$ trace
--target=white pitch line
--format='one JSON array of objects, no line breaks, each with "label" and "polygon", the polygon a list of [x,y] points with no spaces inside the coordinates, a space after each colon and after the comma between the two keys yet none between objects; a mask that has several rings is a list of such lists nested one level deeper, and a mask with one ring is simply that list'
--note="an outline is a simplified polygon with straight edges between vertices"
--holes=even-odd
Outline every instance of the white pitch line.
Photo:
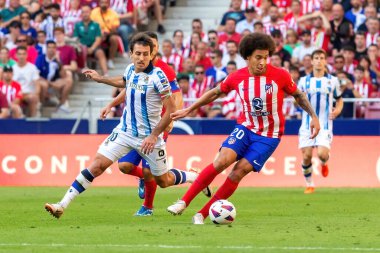
[{"label": "white pitch line", "polygon": [[155,248],[178,249],[202,249],[206,248],[213,249],[240,250],[266,250],[299,251],[327,251],[325,250],[334,251],[351,251],[380,252],[380,248],[365,248],[355,247],[351,248],[345,247],[308,247],[286,246],[281,247],[279,246],[249,246],[251,245],[243,246],[212,246],[190,245],[173,245],[151,244],[75,244],[55,243],[47,244],[25,243],[0,243],[0,247],[14,247],[12,246],[21,247],[57,247],[55,248],[64,247],[84,247],[88,248],[91,247],[114,248]]}]

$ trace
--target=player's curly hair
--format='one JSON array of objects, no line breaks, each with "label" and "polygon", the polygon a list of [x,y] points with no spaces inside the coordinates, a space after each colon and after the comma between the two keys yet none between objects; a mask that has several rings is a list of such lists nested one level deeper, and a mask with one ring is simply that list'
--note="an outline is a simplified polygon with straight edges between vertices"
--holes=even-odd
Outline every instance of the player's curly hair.
[{"label": "player's curly hair", "polygon": [[243,59],[247,60],[248,57],[252,55],[252,53],[256,50],[268,50],[269,52],[269,56],[271,56],[275,51],[275,44],[272,38],[268,35],[261,33],[254,33],[244,36],[240,43],[239,48],[239,52]]},{"label": "player's curly hair", "polygon": [[150,37],[145,34],[141,32],[133,36],[130,42],[130,48],[129,48],[131,52],[133,52],[134,46],[137,44],[145,46],[149,46],[150,48],[150,55],[153,51],[154,45]]}]

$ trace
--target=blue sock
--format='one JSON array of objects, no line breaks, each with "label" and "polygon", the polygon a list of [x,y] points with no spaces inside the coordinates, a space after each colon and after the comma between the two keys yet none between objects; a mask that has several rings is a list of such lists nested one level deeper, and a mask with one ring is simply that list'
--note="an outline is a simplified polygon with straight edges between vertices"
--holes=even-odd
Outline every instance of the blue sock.
[{"label": "blue sock", "polygon": [[72,184],[72,187],[80,193],[81,193],[87,189],[90,185],[94,179],[94,177],[88,169],[84,169],[77,177]]}]

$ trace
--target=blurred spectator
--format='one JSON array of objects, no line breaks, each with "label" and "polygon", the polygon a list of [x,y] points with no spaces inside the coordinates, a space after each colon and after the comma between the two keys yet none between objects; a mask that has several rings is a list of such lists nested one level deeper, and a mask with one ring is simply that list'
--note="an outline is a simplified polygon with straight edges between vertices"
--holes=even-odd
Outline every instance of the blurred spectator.
[{"label": "blurred spectator", "polygon": [[[361,98],[360,94],[356,91],[352,82],[344,72],[336,72],[337,76],[341,84],[342,92],[342,98]],[[354,103],[352,102],[344,102],[343,108],[340,117],[345,118],[353,118],[354,116]]]},{"label": "blurred spectator", "polygon": [[288,27],[286,22],[280,18],[279,10],[277,6],[276,5],[272,5],[269,9],[269,15],[270,19],[268,21],[264,22],[263,21],[264,29],[266,34],[271,35],[271,32],[276,29],[281,31],[281,33],[284,37],[285,40],[285,38],[286,32]]},{"label": "blurred spectator", "polygon": [[212,66],[212,64],[211,60],[206,54],[208,50],[208,44],[202,41],[197,45],[197,49],[196,53],[192,58],[194,61],[196,65],[201,65],[205,68],[203,69],[207,69]]},{"label": "blurred spectator", "polygon": [[[123,111],[125,106],[125,100],[124,102],[112,108],[112,109],[109,115],[108,116],[109,118],[120,117],[123,115]],[[118,96],[123,89],[124,88],[113,88],[112,93],[112,97],[115,98]]]},{"label": "blurred spectator", "polygon": [[[27,61],[33,64],[34,64],[38,56],[38,52],[35,48],[34,46],[29,46],[28,43],[28,36],[26,35],[21,35],[17,38],[16,43],[17,47],[23,47],[27,48]],[[9,53],[10,57],[16,61],[18,61],[16,52],[17,48],[12,48]]]},{"label": "blurred spectator", "polygon": [[108,71],[107,62],[106,56],[102,48],[101,48],[102,36],[99,24],[95,22],[90,19],[91,10],[89,6],[82,6],[82,21],[75,24],[74,33],[74,37],[78,38],[82,46],[83,55],[86,62],[87,57],[95,57],[99,65],[103,75],[108,75]]},{"label": "blurred spectator", "polygon": [[11,21],[19,21],[20,19],[20,14],[26,11],[26,8],[20,5],[20,0],[10,0],[9,3],[9,7],[2,10],[1,9],[0,16],[0,21],[1,19],[0,26],[2,28],[4,28],[8,26],[13,22]]},{"label": "blurred spectator", "polygon": [[317,0],[302,0],[300,1],[301,5],[301,11],[303,15],[309,14],[314,12],[320,10],[321,6],[321,1]]},{"label": "blurred spectator", "polygon": [[81,15],[80,0],[70,0],[69,3],[69,8],[61,9],[61,12],[64,23],[64,30],[67,36],[71,37],[73,33],[75,24],[81,21]]},{"label": "blurred spectator", "polygon": [[245,9],[244,13],[245,19],[242,20],[237,23],[236,28],[236,32],[240,34],[245,30],[248,29],[251,33],[254,32],[254,23],[256,22],[255,17],[256,19],[256,14],[255,9],[254,7],[250,7],[252,8]]},{"label": "blurred spectator", "polygon": [[[222,113],[226,119],[237,119],[241,113],[242,111],[242,107],[238,94],[235,90],[231,90],[223,99],[222,106]],[[236,71],[237,70],[236,63],[232,61],[231,61],[227,63],[227,67],[228,75]]]},{"label": "blurred spectator", "polygon": [[347,20],[344,16],[344,10],[342,5],[340,4],[334,4],[332,10],[333,20],[330,21],[331,28],[332,32],[331,37],[331,43],[333,44],[334,52],[333,50],[333,55],[334,55],[340,51],[343,46],[348,44],[352,44],[352,38],[354,33],[353,26],[350,21]]},{"label": "blurred spectator", "polygon": [[361,96],[361,97],[365,98],[369,98],[371,96],[372,90],[372,85],[367,82],[364,78],[364,68],[361,66],[357,66],[355,69],[354,73],[354,77],[355,81],[354,82],[354,86],[355,90],[357,90]]},{"label": "blurred spectator", "polygon": [[226,49],[224,45],[219,44],[219,39],[218,34],[216,30],[209,30],[208,33],[208,40],[209,52],[211,52],[215,50],[220,50],[225,51]]},{"label": "blurred spectator", "polygon": [[[289,68],[291,59],[291,56],[288,51],[283,48],[283,37],[280,30],[279,30],[276,29],[271,32],[271,35],[275,43],[276,48],[275,52],[276,52],[278,57],[274,56],[273,59],[276,60],[279,58],[280,62],[279,68],[280,67],[284,66],[287,70]],[[272,56],[271,58],[271,63],[272,63]]]},{"label": "blurred spectator", "polygon": [[316,48],[321,48],[327,52],[329,52],[330,51],[329,46],[330,41],[331,29],[330,23],[329,21],[323,13],[319,11],[314,12],[314,13],[302,16],[299,20],[309,20],[312,22],[311,35],[311,45],[315,47]]},{"label": "blurred spectator", "polygon": [[377,39],[379,36],[379,31],[380,27],[379,20],[376,18],[369,17],[366,23],[368,30],[368,31],[366,34],[366,46],[368,47],[372,44],[377,44]]},{"label": "blurred spectator", "polygon": [[236,64],[238,69],[248,66],[245,60],[238,54],[238,46],[236,42],[234,41],[227,41],[227,54],[225,54],[223,55],[222,64],[224,66],[226,66],[229,61],[234,61]]},{"label": "blurred spectator", "polygon": [[189,50],[189,57],[194,57],[196,53],[198,44],[201,42],[201,37],[199,33],[195,32],[194,31],[191,35]]},{"label": "blurred spectator", "polygon": [[350,0],[351,8],[345,14],[345,18],[351,22],[354,26],[354,30],[357,31],[358,27],[362,24],[363,24],[366,19],[365,15],[364,14],[364,10],[362,6],[362,1],[360,0]]},{"label": "blurred spectator", "polygon": [[190,58],[185,58],[183,62],[183,67],[182,72],[177,76],[188,75],[191,81],[191,83],[194,78],[194,71],[195,65],[194,61]]},{"label": "blurred spectator", "polygon": [[283,67],[282,63],[282,59],[279,52],[274,52],[270,58],[270,61],[271,65],[276,67],[281,68]]},{"label": "blurred spectator", "polygon": [[228,75],[236,71],[237,69],[237,67],[236,62],[232,61],[230,61],[227,63],[226,70]]},{"label": "blurred spectator", "polygon": [[323,14],[329,21],[333,19],[332,16],[332,9],[334,2],[333,0],[322,0],[321,9],[321,10]]},{"label": "blurred spectator", "polygon": [[17,48],[16,54],[18,61],[13,67],[13,79],[21,85],[21,88],[23,95],[22,101],[28,105],[28,112],[30,117],[35,117],[40,115],[38,110],[40,105],[40,98],[44,98],[47,93],[47,83],[39,80],[40,79],[39,72],[35,65],[27,61],[27,48],[21,46]]},{"label": "blurred spectator", "polygon": [[37,39],[37,33],[36,29],[31,26],[31,17],[30,13],[26,12],[24,12],[20,14],[20,18],[21,26],[20,33],[26,35],[30,37],[34,40]]},{"label": "blurred spectator", "polygon": [[114,0],[112,1],[111,2],[111,7],[115,12],[119,14],[120,24],[119,28],[118,29],[118,33],[123,41],[124,51],[129,51],[129,41],[131,37],[135,31],[134,27],[136,27],[136,24],[134,20],[134,7],[133,0]]},{"label": "blurred spectator", "polygon": [[355,57],[353,57],[357,60],[363,56],[368,54],[367,53],[366,40],[365,33],[361,31],[357,31],[355,34],[354,38],[355,48],[356,48],[355,53]]},{"label": "blurred spectator", "polygon": [[367,53],[371,62],[371,64],[370,69],[375,72],[377,76],[380,76],[380,72],[379,68],[380,63],[379,52],[379,47],[375,44],[373,44],[369,46],[367,50]]},{"label": "blurred spectator", "polygon": [[290,11],[289,13],[285,15],[284,20],[287,24],[287,27],[294,30],[294,31],[298,31],[298,25],[299,19],[302,15],[301,10],[301,5],[299,0],[292,0],[291,4]]},{"label": "blurred spectator", "polygon": [[298,68],[294,66],[290,66],[289,68],[289,72],[291,76],[293,81],[297,84],[298,84],[300,77],[300,73]]},{"label": "blurred spectator", "polygon": [[302,67],[300,69],[300,76],[302,77],[307,75],[311,73],[313,69],[312,65],[312,61],[311,54],[306,54],[303,58],[302,63]]},{"label": "blurred spectator", "polygon": [[162,34],[164,34],[166,31],[163,25],[163,18],[161,9],[160,2],[159,0],[135,0],[134,4],[137,9],[138,14],[139,18],[142,22],[141,24],[145,25],[149,24],[146,22],[149,22],[147,18],[149,9],[152,8],[154,9],[154,14],[158,24],[157,31],[158,32]]},{"label": "blurred spectator", "polygon": [[354,70],[358,63],[357,62],[355,59],[355,50],[352,46],[348,45],[342,48],[343,55],[345,62],[343,70],[348,73],[350,74],[354,74]]},{"label": "blurred spectator", "polygon": [[92,21],[99,23],[101,29],[102,35],[102,39],[103,45],[109,46],[108,51],[108,60],[107,64],[109,69],[114,69],[114,63],[113,61],[116,55],[118,49],[119,37],[117,34],[117,31],[120,25],[119,17],[117,13],[109,7],[109,0],[99,0],[99,7],[93,9],[90,16]]},{"label": "blurred spectator", "polygon": [[5,40],[2,44],[10,50],[16,47],[16,41],[18,37],[19,37],[21,33],[20,34],[21,25],[19,21],[12,21],[8,28],[9,29],[9,33],[5,35]]},{"label": "blurred spectator", "polygon": [[60,16],[60,5],[56,3],[55,4],[51,4],[48,8],[49,12],[49,16],[42,22],[39,29],[45,31],[47,39],[48,40],[54,40],[54,28],[57,27],[64,27],[64,22],[62,18]]},{"label": "blurred spectator", "polygon": [[21,101],[23,96],[22,93],[20,84],[14,81],[13,80],[13,71],[12,67],[6,66],[3,69],[2,79],[0,82],[0,93],[2,93],[6,96],[10,110],[12,119],[13,118],[22,118],[23,116],[22,110],[21,107]]},{"label": "blurred spectator", "polygon": [[309,30],[305,30],[301,33],[301,37],[302,43],[293,50],[292,59],[292,64],[296,65],[298,64],[304,59],[305,55],[311,55],[313,51],[317,49],[316,47],[311,44],[311,33]]},{"label": "blurred spectator", "polygon": [[[194,91],[191,89],[190,84],[190,79],[188,75],[181,75],[178,79],[178,84],[180,88],[182,93],[183,99],[187,99],[196,100],[196,96]],[[186,108],[190,107],[193,103],[194,102],[188,101],[184,101],[183,107]],[[195,117],[197,112],[198,111],[193,111],[189,117]]]},{"label": "blurred spectator", "polygon": [[4,94],[0,92],[0,119],[4,119],[8,118],[10,114],[9,109],[9,107],[7,99]]},{"label": "blurred spectator", "polygon": [[224,79],[227,75],[227,71],[226,67],[222,65],[222,62],[223,52],[219,50],[213,50],[215,51],[211,52],[210,56],[213,66],[207,69],[206,70],[206,76],[212,76],[213,79],[215,83],[218,83]]},{"label": "blurred spectator", "polygon": [[353,75],[350,74],[345,72],[344,68],[345,60],[343,56],[339,54],[334,56],[333,73],[335,75],[337,75],[337,73],[344,73],[344,75],[348,77],[352,82],[354,79]]},{"label": "blurred spectator", "polygon": [[47,41],[47,46],[46,55],[41,55],[37,58],[36,65],[40,72],[40,76],[46,81],[48,82],[49,86],[58,92],[59,101],[58,110],[59,111],[67,113],[70,113],[71,111],[67,102],[68,96],[73,84],[72,77],[68,76],[64,70],[61,67],[60,59],[56,43],[53,41]]},{"label": "blurred spectator", "polygon": [[54,31],[54,35],[56,39],[57,52],[59,56],[59,59],[61,70],[62,71],[66,72],[61,74],[66,77],[67,81],[73,83],[73,74],[77,71],[78,67],[77,62],[77,55],[75,50],[72,46],[68,45],[66,45],[65,40],[65,36],[64,29],[60,27],[56,27]]},{"label": "blurred spectator", "polygon": [[6,66],[13,67],[16,63],[17,62],[12,59],[10,59],[9,53],[9,49],[5,47],[4,47],[0,49],[0,68],[4,68]]},{"label": "blurred spectator", "polygon": [[38,55],[45,54],[46,52],[46,33],[43,31],[38,31],[37,34],[37,40],[35,46],[36,49],[38,53]]},{"label": "blurred spectator", "polygon": [[264,26],[262,22],[260,21],[258,21],[254,23],[254,32],[260,33],[264,33],[265,32],[264,30]]},{"label": "blurred spectator", "polygon": [[293,53],[294,48],[295,48],[300,45],[300,42],[298,42],[298,35],[295,30],[291,29],[288,29],[287,32],[286,36],[285,45],[282,47],[287,51],[288,51],[291,56]]},{"label": "blurred spectator", "polygon": [[231,40],[237,42],[235,43],[239,44],[241,39],[241,35],[235,31],[236,26],[236,22],[234,19],[228,18],[225,23],[224,32],[220,34],[218,40],[219,44],[225,46],[226,42]]},{"label": "blurred spectator", "polygon": [[93,9],[97,7],[98,7],[99,1],[97,0],[81,0],[80,3],[80,5],[81,7],[86,6],[90,6],[91,9]]},{"label": "blurred spectator", "polygon": [[244,13],[241,9],[242,0],[231,0],[231,9],[225,13],[224,14],[222,18],[221,22],[218,28],[219,33],[220,32],[225,31],[225,26],[228,19],[232,19],[235,20],[235,24],[245,19]]},{"label": "blurred spectator", "polygon": [[184,40],[184,34],[182,30],[178,29],[179,30],[175,30],[173,34],[173,53],[175,53],[181,56],[183,59],[189,57],[189,49],[185,47]]},{"label": "blurred spectator", "polygon": [[377,91],[378,89],[378,84],[377,77],[376,73],[372,70],[370,68],[371,62],[368,56],[366,55],[364,55],[359,58],[359,66],[363,67],[364,69],[364,77],[365,81],[371,83],[373,91]]},{"label": "blurred spectator", "polygon": [[180,55],[173,53],[173,46],[171,40],[166,39],[166,40],[163,41],[162,46],[162,59],[165,63],[169,64],[173,64],[175,72],[177,73],[182,71],[182,63],[183,59]]},{"label": "blurred spectator", "polygon": [[368,30],[366,23],[370,17],[377,18],[377,12],[375,7],[369,5],[367,6],[366,6],[364,10],[364,14],[366,18],[366,21],[361,24],[358,28],[357,30],[360,31],[367,32]]},{"label": "blurred spectator", "polygon": [[[194,92],[196,98],[199,98],[206,92],[214,86],[213,80],[212,76],[206,77],[205,73],[205,69],[204,66],[200,65],[196,65],[195,68],[193,84],[192,82],[191,87],[192,92]],[[203,107],[199,109],[197,115],[202,117],[206,117],[210,108],[209,104],[208,106]]]}]

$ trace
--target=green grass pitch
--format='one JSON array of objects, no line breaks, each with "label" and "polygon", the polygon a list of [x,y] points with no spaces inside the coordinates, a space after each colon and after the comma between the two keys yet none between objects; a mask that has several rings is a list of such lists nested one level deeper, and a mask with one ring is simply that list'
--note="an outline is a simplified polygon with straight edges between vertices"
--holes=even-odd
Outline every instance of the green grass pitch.
[{"label": "green grass pitch", "polygon": [[154,217],[134,217],[133,214],[141,205],[136,188],[111,188],[93,187],[75,199],[62,217],[58,220],[49,215],[43,208],[44,202],[57,202],[65,192],[67,188],[29,187],[0,187],[0,252],[50,252],[79,252],[84,253],[107,252],[276,252],[380,252],[380,189],[349,189],[317,188],[316,194],[304,195],[301,188],[239,188],[230,200],[237,208],[237,219],[231,226],[216,226],[207,219],[205,225],[196,226],[191,224],[191,216],[206,202],[206,197],[198,196],[182,215],[175,217],[166,212],[166,207],[176,200],[185,192],[186,188],[158,189],[155,204]]}]

